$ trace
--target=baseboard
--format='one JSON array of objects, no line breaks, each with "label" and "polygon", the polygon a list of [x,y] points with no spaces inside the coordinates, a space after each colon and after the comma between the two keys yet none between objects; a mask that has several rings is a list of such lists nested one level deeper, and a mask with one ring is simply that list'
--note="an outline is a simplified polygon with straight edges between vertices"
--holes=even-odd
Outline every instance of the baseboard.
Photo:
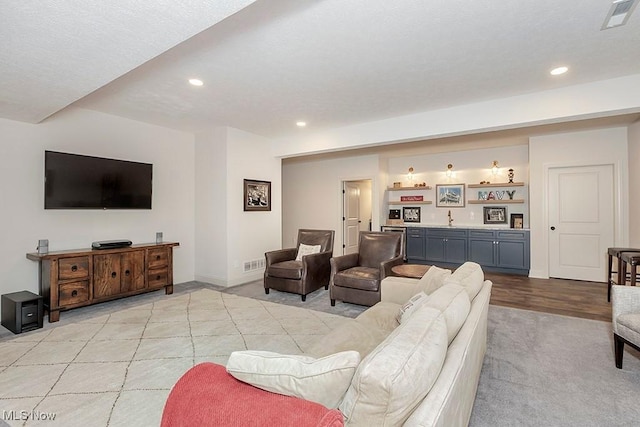
[{"label": "baseboard", "polygon": [[217,277],[201,276],[195,276],[194,281],[202,282],[224,287],[231,287],[260,280],[264,277],[264,273],[260,271],[253,274],[245,274],[241,277],[232,279],[221,278]]},{"label": "baseboard", "polygon": [[529,273],[529,277],[531,278],[548,279],[549,279],[549,276],[547,271],[543,270],[538,270],[530,269]]}]

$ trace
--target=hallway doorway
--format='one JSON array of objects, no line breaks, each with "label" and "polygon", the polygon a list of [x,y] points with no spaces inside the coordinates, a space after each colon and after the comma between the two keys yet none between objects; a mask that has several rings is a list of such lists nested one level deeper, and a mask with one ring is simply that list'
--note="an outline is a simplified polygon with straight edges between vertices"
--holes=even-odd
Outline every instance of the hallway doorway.
[{"label": "hallway doorway", "polygon": [[357,253],[358,249],[358,240],[360,231],[371,231],[372,205],[372,179],[364,179],[366,180],[343,181],[342,189],[343,195],[342,224],[342,242],[343,254]]}]

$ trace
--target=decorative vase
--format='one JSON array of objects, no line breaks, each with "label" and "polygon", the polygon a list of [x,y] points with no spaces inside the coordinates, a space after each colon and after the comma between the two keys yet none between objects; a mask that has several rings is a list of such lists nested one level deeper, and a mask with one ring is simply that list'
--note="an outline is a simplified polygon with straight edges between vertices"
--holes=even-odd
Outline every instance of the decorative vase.
[{"label": "decorative vase", "polygon": [[513,183],[514,175],[514,171],[513,169],[509,169],[508,172],[509,183]]}]

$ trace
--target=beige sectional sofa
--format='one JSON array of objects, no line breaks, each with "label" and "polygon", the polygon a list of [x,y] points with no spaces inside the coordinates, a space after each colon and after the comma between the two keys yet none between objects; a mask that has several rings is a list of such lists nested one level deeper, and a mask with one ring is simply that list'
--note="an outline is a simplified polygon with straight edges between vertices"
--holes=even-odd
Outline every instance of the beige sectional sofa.
[{"label": "beige sectional sofa", "polygon": [[382,283],[382,301],[364,312],[354,320],[333,331],[314,344],[305,356],[286,356],[263,352],[239,352],[231,355],[226,370],[236,378],[266,390],[312,400],[342,412],[347,426],[467,426],[472,410],[487,342],[487,314],[492,283],[485,279],[479,264],[468,262],[452,272],[432,266],[422,279],[387,277]]}]

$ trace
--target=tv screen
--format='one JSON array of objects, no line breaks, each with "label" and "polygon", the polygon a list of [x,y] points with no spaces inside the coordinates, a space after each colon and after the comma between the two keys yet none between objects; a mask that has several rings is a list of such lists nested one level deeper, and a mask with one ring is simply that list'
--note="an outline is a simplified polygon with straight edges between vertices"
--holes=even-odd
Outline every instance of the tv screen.
[{"label": "tv screen", "polygon": [[96,157],[51,151],[45,151],[45,209],[151,209],[152,193],[152,164]]}]

